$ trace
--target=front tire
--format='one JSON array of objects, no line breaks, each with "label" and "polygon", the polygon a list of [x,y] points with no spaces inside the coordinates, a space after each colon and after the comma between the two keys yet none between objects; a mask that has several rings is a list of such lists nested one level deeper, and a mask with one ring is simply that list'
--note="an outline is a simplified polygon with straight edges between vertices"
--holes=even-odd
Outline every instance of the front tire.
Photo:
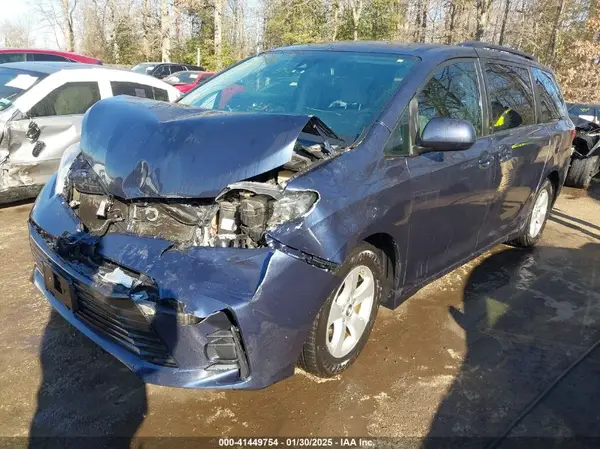
[{"label": "front tire", "polygon": [[343,371],[353,364],[364,347],[374,324],[380,302],[384,293],[385,272],[382,252],[369,244],[362,242],[350,255],[340,269],[337,275],[340,281],[325,302],[315,319],[301,353],[299,361],[300,368],[320,377],[331,377]]},{"label": "front tire", "polygon": [[592,156],[584,159],[574,158],[572,159],[570,167],[565,180],[565,185],[571,187],[583,189],[587,189],[591,182],[592,178],[596,173],[598,168],[599,156]]},{"label": "front tire", "polygon": [[520,235],[514,240],[508,243],[512,245],[526,248],[534,246],[540,239],[544,229],[553,204],[554,194],[553,186],[549,180],[545,180],[541,187],[537,193],[531,210],[528,216],[525,227]]}]

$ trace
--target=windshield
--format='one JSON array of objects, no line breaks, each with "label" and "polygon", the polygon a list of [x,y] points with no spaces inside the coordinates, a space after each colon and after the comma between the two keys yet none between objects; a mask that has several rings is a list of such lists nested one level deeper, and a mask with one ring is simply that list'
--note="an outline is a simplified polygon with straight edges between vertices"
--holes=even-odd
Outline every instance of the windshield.
[{"label": "windshield", "polygon": [[47,75],[41,73],[15,69],[9,68],[0,68],[0,111],[7,109],[15,100],[15,99],[21,95],[46,76]]},{"label": "windshield", "polygon": [[138,73],[146,74],[150,72],[155,68],[157,64],[147,63],[142,63],[144,64],[139,64],[133,67],[131,70]]},{"label": "windshield", "polygon": [[199,76],[200,72],[188,71],[182,71],[171,75],[163,80],[167,82],[172,83],[181,83],[186,84],[193,83]]},{"label": "windshield", "polygon": [[321,119],[334,131],[346,140],[353,141],[358,137],[366,126],[373,122],[418,60],[417,58],[399,55],[366,53],[323,51],[278,51],[258,55],[239,64],[209,80],[180,100],[182,104],[211,109],[241,112],[255,112],[314,115]]}]

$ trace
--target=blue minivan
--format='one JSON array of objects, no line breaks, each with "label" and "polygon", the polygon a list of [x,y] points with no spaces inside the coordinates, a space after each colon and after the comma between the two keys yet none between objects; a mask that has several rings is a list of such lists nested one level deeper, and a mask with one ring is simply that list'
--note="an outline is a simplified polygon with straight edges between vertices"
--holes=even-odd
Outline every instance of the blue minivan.
[{"label": "blue minivan", "polygon": [[194,388],[262,388],[293,374],[297,365],[318,376],[334,376],[352,365],[367,342],[379,305],[393,309],[418,289],[501,242],[529,248],[539,240],[568,168],[574,129],[553,74],[531,56],[508,48],[469,42],[457,46],[376,42],[342,42],[281,48],[258,54],[230,67],[173,104],[130,97],[117,97],[97,102],[84,116],[81,142],[65,152],[58,171],[37,198],[29,219],[30,241],[35,261],[33,282],[62,316],[149,383]]}]

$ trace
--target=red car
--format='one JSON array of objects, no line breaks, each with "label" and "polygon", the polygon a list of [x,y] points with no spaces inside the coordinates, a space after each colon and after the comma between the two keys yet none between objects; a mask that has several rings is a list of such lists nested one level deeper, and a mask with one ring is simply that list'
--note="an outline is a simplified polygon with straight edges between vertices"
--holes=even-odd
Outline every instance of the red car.
[{"label": "red car", "polygon": [[4,63],[28,61],[61,62],[74,62],[92,64],[102,65],[102,61],[96,59],[71,52],[67,52],[52,50],[30,49],[0,48],[0,64]]},{"label": "red car", "polygon": [[207,80],[215,74],[215,72],[187,71],[182,71],[172,74],[162,80],[172,85],[182,92],[186,93],[201,83]]}]

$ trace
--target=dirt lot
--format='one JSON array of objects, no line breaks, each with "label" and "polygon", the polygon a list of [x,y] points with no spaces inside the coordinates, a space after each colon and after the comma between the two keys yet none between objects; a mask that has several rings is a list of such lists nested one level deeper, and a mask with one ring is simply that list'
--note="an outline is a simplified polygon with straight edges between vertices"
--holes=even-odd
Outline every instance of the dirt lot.
[{"label": "dirt lot", "polygon": [[[565,188],[559,199],[539,247],[530,252],[502,246],[460,268],[419,292],[394,311],[381,309],[370,341],[356,364],[343,375],[324,382],[299,371],[293,377],[262,391],[234,392],[185,390],[145,385],[113,358],[102,351],[57,316],[30,283],[31,261],[27,239],[26,220],[31,203],[0,209],[0,286],[3,296],[0,305],[0,436],[26,437],[18,440],[26,444],[28,436],[122,436],[121,446],[128,447],[132,436],[250,436],[327,435],[416,437],[415,442],[426,436],[498,436],[523,408],[600,337],[600,179],[588,193]],[[511,435],[600,436],[600,348],[574,370],[514,429]]]}]

